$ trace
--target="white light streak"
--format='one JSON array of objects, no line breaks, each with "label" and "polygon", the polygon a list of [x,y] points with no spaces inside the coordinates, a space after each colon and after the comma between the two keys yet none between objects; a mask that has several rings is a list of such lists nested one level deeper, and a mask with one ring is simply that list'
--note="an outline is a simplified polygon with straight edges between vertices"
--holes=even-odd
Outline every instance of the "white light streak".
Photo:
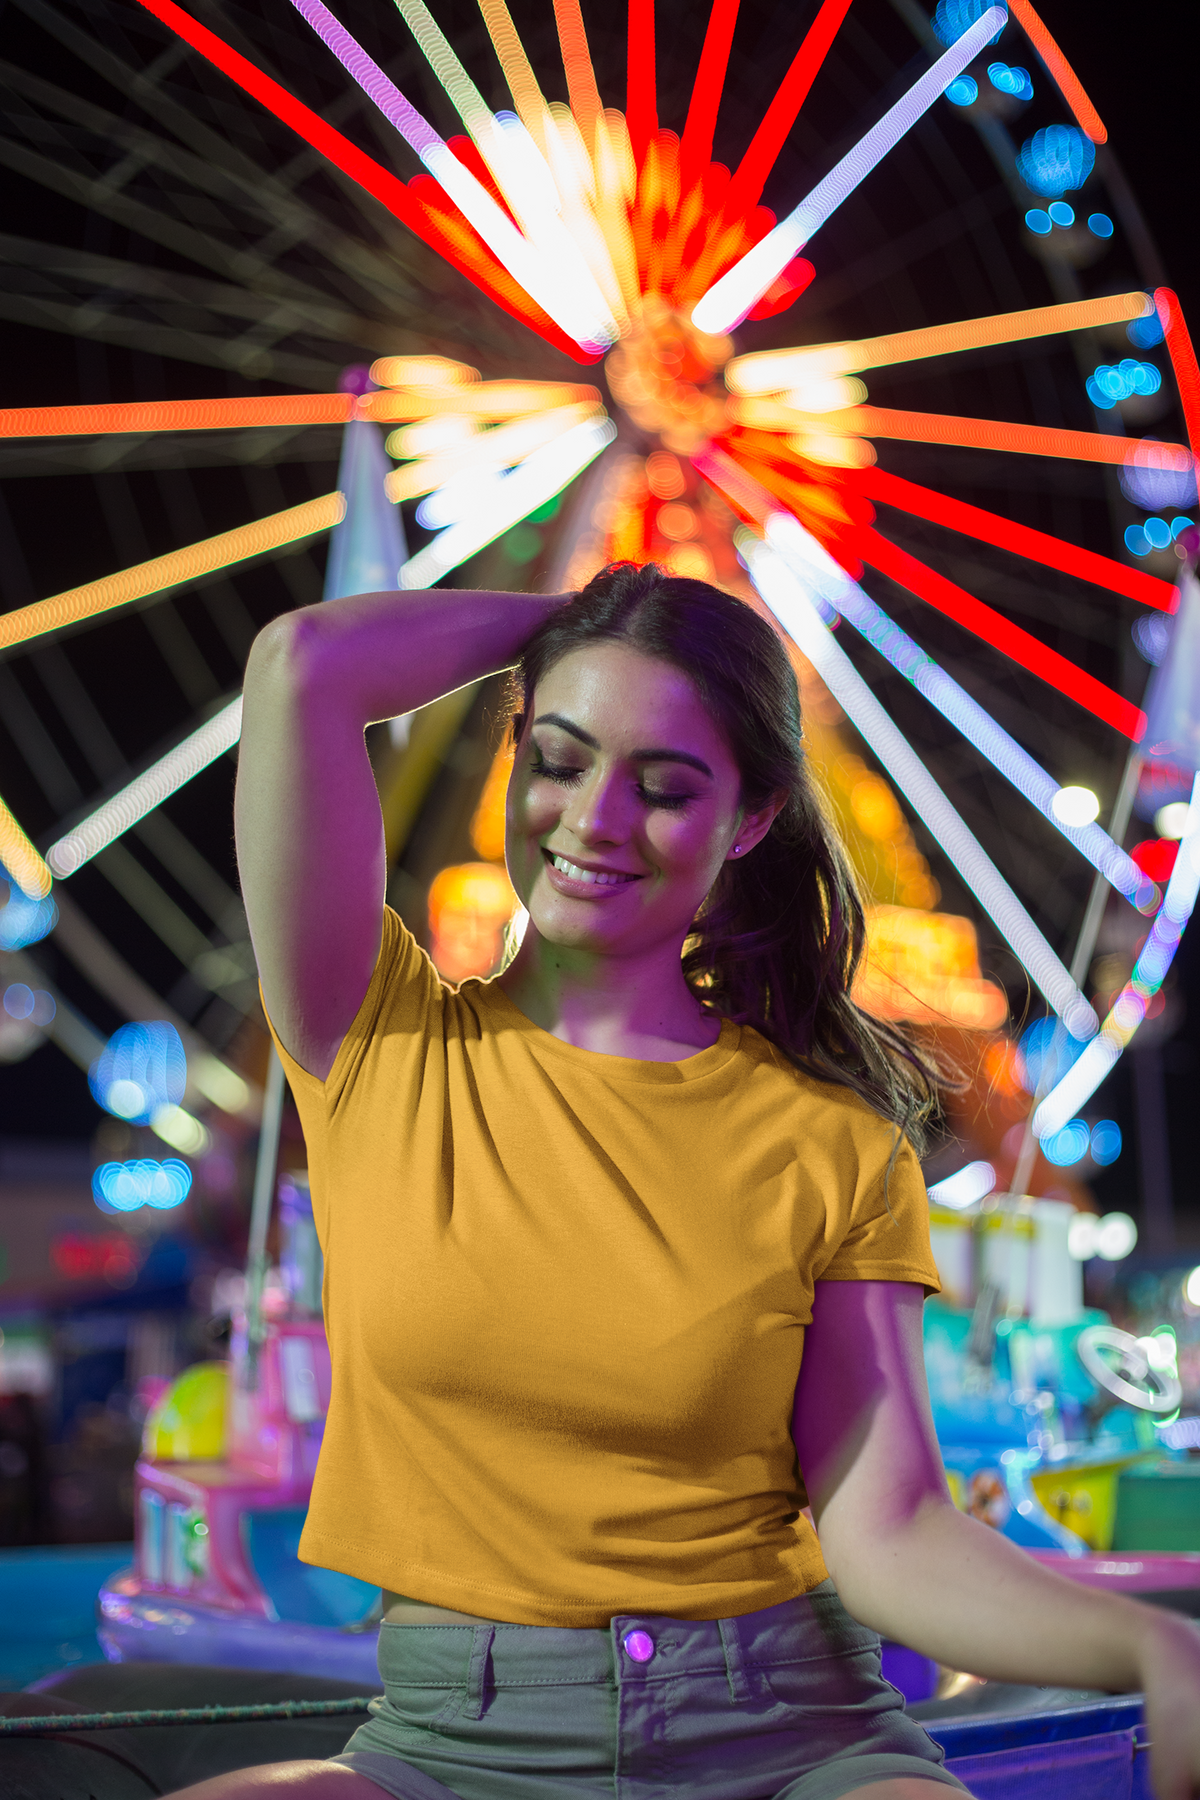
[{"label": "white light streak", "polygon": [[1051,1137],[1079,1112],[1109,1074],[1146,1015],[1148,1004],[1164,981],[1200,891],[1200,775],[1196,776],[1192,792],[1190,818],[1194,821],[1181,843],[1164,899],[1126,986],[1122,989],[1099,1032],[1053,1089],[1046,1095],[1033,1114],[1032,1127],[1037,1138]]},{"label": "white light streak", "polygon": [[473,518],[466,518],[439,534],[400,569],[398,585],[403,589],[430,588],[446,574],[566,487],[617,435],[613,421],[606,419],[579,424],[526,458],[496,485],[487,484],[485,503]]},{"label": "white light streak", "polygon": [[1029,914],[824,624],[804,587],[779,552],[742,529],[736,540],[758,592],[819,674],[950,859],[957,873],[970,887],[1029,976],[1074,1037],[1087,1040],[1098,1030],[1095,1014]]},{"label": "white light streak", "polygon": [[996,1184],[996,1174],[993,1165],[985,1161],[974,1161],[929,1188],[928,1197],[931,1203],[957,1210],[964,1209],[993,1192]]},{"label": "white light streak", "polygon": [[956,41],[787,217],[783,220],[716,282],[695,306],[691,320],[698,330],[714,334],[728,333],[741,321],[810,238],[1007,22],[1006,9],[993,5]]},{"label": "white light streak", "polygon": [[872,600],[792,514],[776,513],[766,520],[767,539],[782,555],[809,591],[840,613],[964,735],[1120,893],[1135,904],[1147,905],[1155,894],[1154,886],[1122,848],[1090,817],[1090,822],[1073,822],[1080,816],[1071,804],[1084,790],[1060,787],[1034,759]]},{"label": "white light streak", "polygon": [[241,731],[242,699],[240,695],[49,848],[46,859],[55,876],[68,877],[236,743]]}]

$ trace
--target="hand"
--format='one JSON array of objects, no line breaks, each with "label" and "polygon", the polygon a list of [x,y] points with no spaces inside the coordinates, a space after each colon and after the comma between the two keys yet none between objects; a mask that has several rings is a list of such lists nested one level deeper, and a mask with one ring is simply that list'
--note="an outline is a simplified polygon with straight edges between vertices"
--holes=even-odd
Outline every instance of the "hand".
[{"label": "hand", "polygon": [[1176,1615],[1158,1611],[1147,1620],[1137,1657],[1145,1700],[1147,1731],[1150,1744],[1152,1787],[1157,1800],[1191,1800],[1200,1793],[1200,1631],[1190,1622]]}]

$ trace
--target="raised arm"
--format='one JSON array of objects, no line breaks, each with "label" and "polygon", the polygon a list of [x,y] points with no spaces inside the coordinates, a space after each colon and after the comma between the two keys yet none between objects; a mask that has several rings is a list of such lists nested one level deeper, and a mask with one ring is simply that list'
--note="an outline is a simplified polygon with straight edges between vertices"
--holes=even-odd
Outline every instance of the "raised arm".
[{"label": "raised arm", "polygon": [[386,871],[380,806],[364,739],[366,725],[415,709],[462,685],[509,666],[544,619],[568,598],[450,590],[383,593],[339,599],[278,617],[256,639],[247,665],[235,812],[238,859],[244,899],[268,1011],[286,1047],[304,1068],[324,1079],[367,989],[379,949]]},{"label": "raised arm", "polygon": [[1091,1589],[1047,1570],[994,1530],[957,1512],[948,1494],[930,1413],[922,1355],[920,1287],[899,1282],[818,1282],[797,1391],[794,1436],[826,1563],[847,1609],[864,1624],[951,1667],[1004,1681],[1146,1693],[1157,1800],[1188,1800],[1200,1790],[1200,1639],[1189,1621],[1125,1597]]}]

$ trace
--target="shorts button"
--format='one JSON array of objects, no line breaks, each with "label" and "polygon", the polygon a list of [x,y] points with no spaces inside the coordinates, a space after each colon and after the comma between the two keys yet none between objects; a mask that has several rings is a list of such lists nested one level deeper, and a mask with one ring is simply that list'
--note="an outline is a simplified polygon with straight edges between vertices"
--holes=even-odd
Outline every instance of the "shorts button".
[{"label": "shorts button", "polygon": [[652,1659],[655,1653],[655,1642],[648,1633],[639,1628],[626,1634],[622,1641],[624,1650],[631,1659],[638,1663],[645,1663]]}]

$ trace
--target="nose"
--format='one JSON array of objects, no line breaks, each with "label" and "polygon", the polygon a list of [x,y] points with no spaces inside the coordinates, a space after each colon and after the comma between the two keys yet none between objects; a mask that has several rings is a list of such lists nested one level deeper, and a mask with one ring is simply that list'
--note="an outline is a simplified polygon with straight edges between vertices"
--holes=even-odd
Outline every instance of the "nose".
[{"label": "nose", "polygon": [[622,784],[618,776],[608,777],[598,770],[592,779],[574,792],[562,815],[564,823],[581,844],[614,844],[625,841],[630,830],[629,804],[622,793]]}]

